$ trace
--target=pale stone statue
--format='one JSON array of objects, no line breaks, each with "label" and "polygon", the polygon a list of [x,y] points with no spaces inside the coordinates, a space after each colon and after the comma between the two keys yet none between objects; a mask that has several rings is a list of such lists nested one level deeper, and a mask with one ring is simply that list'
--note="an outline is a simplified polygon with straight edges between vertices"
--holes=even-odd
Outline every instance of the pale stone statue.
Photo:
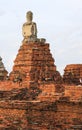
[{"label": "pale stone statue", "polygon": [[22,27],[22,34],[24,38],[23,42],[29,42],[30,41],[35,42],[35,41],[39,42],[43,43],[41,42],[45,43],[46,39],[42,38],[38,39],[37,36],[37,26],[35,22],[32,22],[33,18],[33,13],[30,11],[29,10],[26,14],[26,19],[28,21],[24,23]]},{"label": "pale stone statue", "polygon": [[22,32],[24,39],[24,41],[36,41],[37,39],[37,26],[35,22],[32,22],[33,17],[33,13],[30,11],[29,10],[26,14],[26,16],[27,22],[24,23],[22,28]]}]

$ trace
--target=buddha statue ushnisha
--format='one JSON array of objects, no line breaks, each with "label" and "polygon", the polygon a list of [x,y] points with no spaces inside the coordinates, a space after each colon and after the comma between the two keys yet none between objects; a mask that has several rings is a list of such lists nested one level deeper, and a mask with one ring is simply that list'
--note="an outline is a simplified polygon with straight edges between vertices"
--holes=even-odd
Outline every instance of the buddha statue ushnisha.
[{"label": "buddha statue ushnisha", "polygon": [[26,16],[27,22],[24,23],[22,28],[22,32],[24,39],[23,41],[27,41],[25,42],[30,41],[36,41],[37,39],[37,26],[35,22],[32,22],[33,18],[33,13],[30,11],[29,10],[26,14]]}]

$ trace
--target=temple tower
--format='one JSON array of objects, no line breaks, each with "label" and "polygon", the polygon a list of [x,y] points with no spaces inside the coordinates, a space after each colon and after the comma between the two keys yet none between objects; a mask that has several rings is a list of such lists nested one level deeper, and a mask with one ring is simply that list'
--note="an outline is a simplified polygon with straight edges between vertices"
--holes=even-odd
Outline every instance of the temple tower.
[{"label": "temple tower", "polygon": [[14,63],[13,69],[11,73],[10,74],[10,79],[17,82],[18,81],[22,82],[23,86],[24,84],[28,87],[33,86],[38,86],[38,84],[40,84],[44,82],[46,83],[51,82],[56,82],[57,80],[59,81],[61,76],[60,75],[58,71],[56,69],[56,65],[53,63],[55,62],[50,51],[49,44],[45,42],[45,39],[43,38],[37,38],[37,26],[35,22],[32,22],[32,17],[33,15],[31,11],[30,11],[26,13],[27,21],[27,22],[23,24],[22,31],[23,36],[24,38],[21,45],[15,60]]}]

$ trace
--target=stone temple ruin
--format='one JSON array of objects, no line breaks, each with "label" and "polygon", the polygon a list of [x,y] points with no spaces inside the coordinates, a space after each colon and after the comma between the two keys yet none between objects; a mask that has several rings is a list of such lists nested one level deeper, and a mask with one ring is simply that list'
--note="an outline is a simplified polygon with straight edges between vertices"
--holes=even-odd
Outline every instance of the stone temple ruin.
[{"label": "stone temple ruin", "polygon": [[76,85],[82,84],[82,64],[69,64],[71,65],[67,65],[65,68],[63,78],[64,82],[68,83],[69,84],[73,83],[71,84],[78,84]]},{"label": "stone temple ruin", "polygon": [[6,80],[8,72],[7,71],[4,66],[3,61],[2,63],[2,58],[0,56],[0,80]]},{"label": "stone temple ruin", "polygon": [[81,130],[82,128],[82,86],[81,82],[82,76],[82,64],[68,65],[65,67],[63,78],[60,74],[56,68],[55,61],[50,51],[49,44],[48,42],[47,44],[45,38],[38,38],[37,35],[37,25],[36,23],[32,21],[33,17],[33,13],[29,10],[26,14],[26,17],[27,21],[23,24],[22,28],[23,40],[18,52],[14,61],[14,65],[11,72],[10,73],[8,77],[8,73],[4,66],[2,62],[2,58],[0,58],[0,130],[54,130],[69,130],[67,129],[74,130]]}]

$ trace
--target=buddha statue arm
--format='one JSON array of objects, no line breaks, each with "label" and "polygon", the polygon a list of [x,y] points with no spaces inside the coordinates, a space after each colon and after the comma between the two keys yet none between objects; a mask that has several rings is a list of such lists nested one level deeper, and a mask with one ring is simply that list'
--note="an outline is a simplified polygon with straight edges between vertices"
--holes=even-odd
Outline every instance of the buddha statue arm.
[{"label": "buddha statue arm", "polygon": [[37,27],[36,23],[33,23],[32,27],[33,25],[33,35],[36,36],[37,36]]},{"label": "buddha statue arm", "polygon": [[23,24],[22,29],[22,34],[24,38],[25,36],[24,28],[25,24]]}]

